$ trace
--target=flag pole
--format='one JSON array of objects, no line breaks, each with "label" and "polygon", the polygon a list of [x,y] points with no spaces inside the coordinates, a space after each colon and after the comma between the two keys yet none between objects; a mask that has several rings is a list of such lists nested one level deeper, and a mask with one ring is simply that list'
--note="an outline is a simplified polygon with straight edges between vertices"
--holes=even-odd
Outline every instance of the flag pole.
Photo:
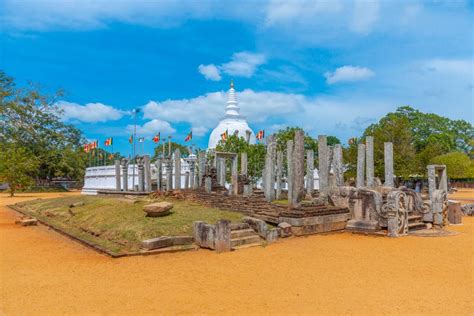
[{"label": "flag pole", "polygon": [[135,156],[136,144],[136,123],[137,109],[135,109],[133,110],[134,116],[134,128],[133,147],[132,153],[133,157],[133,161],[132,184],[132,191],[136,190],[135,189],[135,166],[136,160]]}]

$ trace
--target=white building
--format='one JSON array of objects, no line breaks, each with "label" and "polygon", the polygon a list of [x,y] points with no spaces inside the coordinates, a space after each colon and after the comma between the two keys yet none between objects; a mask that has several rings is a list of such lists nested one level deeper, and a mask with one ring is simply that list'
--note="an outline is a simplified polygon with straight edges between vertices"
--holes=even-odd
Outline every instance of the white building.
[{"label": "white building", "polygon": [[228,93],[228,99],[227,104],[225,110],[225,116],[221,120],[216,128],[211,132],[208,144],[208,149],[214,149],[218,143],[221,139],[221,135],[227,131],[228,135],[233,135],[237,132],[239,137],[242,137],[247,140],[251,144],[255,144],[256,142],[255,134],[249,126],[246,120],[245,116],[240,114],[240,108],[238,105],[236,93],[233,81],[231,81],[230,86]]}]

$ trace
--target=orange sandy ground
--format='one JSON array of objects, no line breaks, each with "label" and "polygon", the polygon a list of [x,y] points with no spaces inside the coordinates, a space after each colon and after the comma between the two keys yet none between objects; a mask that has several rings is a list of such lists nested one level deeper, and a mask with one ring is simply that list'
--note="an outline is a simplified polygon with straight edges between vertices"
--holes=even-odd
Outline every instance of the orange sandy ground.
[{"label": "orange sandy ground", "polygon": [[30,194],[12,199],[0,194],[0,314],[12,315],[19,314],[215,314],[263,315],[274,314],[347,314],[370,315],[393,314],[427,314],[474,315],[473,274],[473,236],[474,218],[463,217],[464,225],[448,227],[460,234],[450,237],[407,237],[395,239],[342,233],[287,239],[267,247],[256,247],[229,253],[219,254],[206,250],[154,256],[113,259],[97,253],[42,226],[21,228],[13,223],[17,215],[3,205],[38,197],[55,197],[62,194]]}]

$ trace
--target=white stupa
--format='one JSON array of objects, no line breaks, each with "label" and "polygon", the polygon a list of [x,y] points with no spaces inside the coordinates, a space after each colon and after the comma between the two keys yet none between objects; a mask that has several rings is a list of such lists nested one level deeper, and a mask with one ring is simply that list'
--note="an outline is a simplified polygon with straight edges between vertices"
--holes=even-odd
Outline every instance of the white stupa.
[{"label": "white stupa", "polygon": [[208,145],[208,149],[214,149],[218,143],[221,139],[221,135],[227,131],[229,136],[238,133],[238,136],[248,140],[250,144],[255,144],[256,142],[255,134],[248,125],[245,116],[240,115],[240,109],[237,101],[236,94],[233,81],[231,81],[230,86],[228,93],[228,98],[225,115],[221,120],[216,128],[211,132]]}]

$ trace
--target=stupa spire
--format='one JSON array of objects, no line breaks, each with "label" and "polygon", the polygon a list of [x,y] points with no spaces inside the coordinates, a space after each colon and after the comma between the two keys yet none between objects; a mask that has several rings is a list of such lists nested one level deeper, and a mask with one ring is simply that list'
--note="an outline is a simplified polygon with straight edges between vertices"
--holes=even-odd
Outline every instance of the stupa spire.
[{"label": "stupa spire", "polygon": [[236,94],[236,92],[234,88],[234,82],[232,79],[230,82],[230,88],[228,92],[228,99],[226,107],[226,116],[229,117],[240,117],[240,109],[238,105]]}]

